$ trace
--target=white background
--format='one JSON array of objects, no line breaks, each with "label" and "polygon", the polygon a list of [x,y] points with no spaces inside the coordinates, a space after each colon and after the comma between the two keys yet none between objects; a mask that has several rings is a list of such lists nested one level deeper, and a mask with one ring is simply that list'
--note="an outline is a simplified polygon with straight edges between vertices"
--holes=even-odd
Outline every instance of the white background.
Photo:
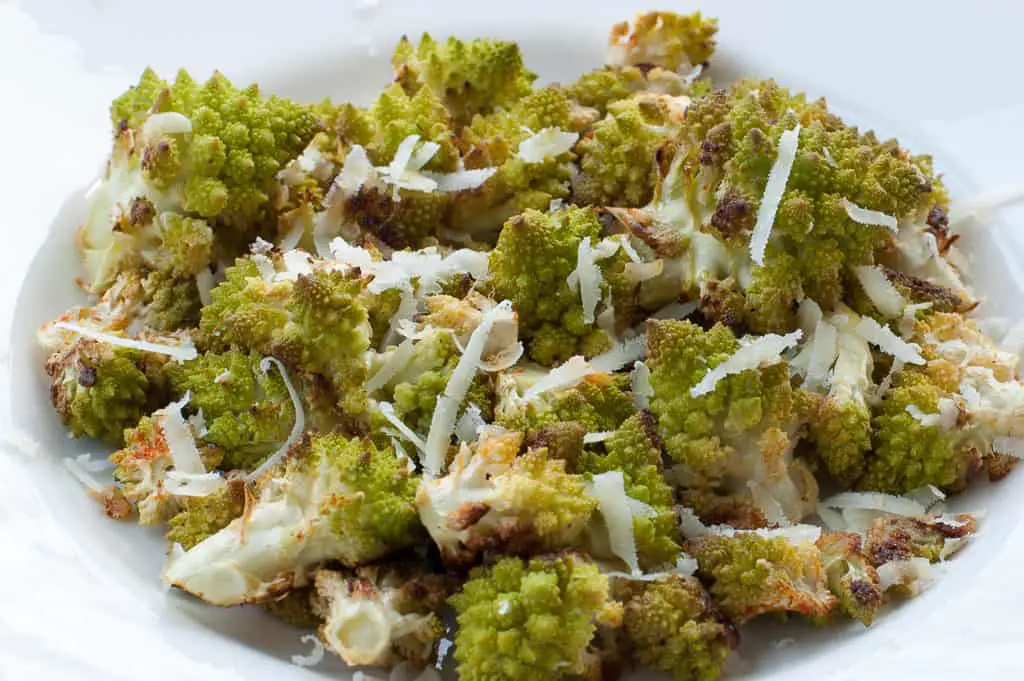
[{"label": "white background", "polygon": [[[449,24],[471,25],[486,3],[380,1],[380,5],[343,3],[170,1],[155,3],[97,0],[0,1],[0,230],[0,320],[3,362],[24,360],[8,356],[6,336],[14,300],[30,258],[65,197],[93,177],[108,148],[106,106],[150,62],[166,75],[181,65],[203,72],[215,65],[229,74],[270,74],[270,83],[307,57],[313,61],[359,44],[385,78],[387,45],[403,30],[443,30]],[[923,142],[942,168],[954,169],[978,189],[1024,184],[1024,95],[1019,68],[1024,61],[1024,10],[1014,3],[908,2],[707,2],[704,11],[722,17],[721,65],[756,62],[760,72],[776,73],[838,103],[881,114],[886,124]],[[21,473],[20,454],[11,450],[0,456],[0,679],[215,679],[241,678],[230,653],[211,649],[191,659],[181,654],[166,633],[174,614],[138,602],[130,591],[110,583],[81,560],[90,537],[73,537],[47,520],[44,505]],[[913,625],[872,635],[876,655],[844,660],[831,679],[1015,679],[1024,669],[1019,645],[1024,639],[1023,533],[1019,529],[958,592]],[[487,26],[502,26],[514,37],[527,24],[554,40],[588,30],[598,46],[609,23],[632,14],[628,3],[594,7],[595,3],[516,1],[506,17],[489,16]],[[1020,244],[1024,213],[1008,209],[1001,217]]]}]

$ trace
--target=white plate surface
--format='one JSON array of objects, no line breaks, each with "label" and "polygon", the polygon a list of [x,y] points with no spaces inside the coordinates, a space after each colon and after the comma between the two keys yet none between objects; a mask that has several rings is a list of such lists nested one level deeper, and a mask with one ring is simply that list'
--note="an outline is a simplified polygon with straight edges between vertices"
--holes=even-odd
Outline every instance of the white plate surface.
[{"label": "white plate surface", "polygon": [[[0,2],[0,84],[7,95],[0,117],[0,188],[5,246],[0,252],[1,324],[13,326],[4,376],[13,423],[43,445],[34,459],[7,448],[0,468],[0,679],[77,678],[281,679],[349,676],[336,661],[305,671],[287,662],[292,654],[308,652],[295,632],[253,609],[216,610],[163,591],[158,580],[163,547],[157,534],[106,520],[54,459],[83,452],[102,454],[95,445],[66,439],[48,405],[33,336],[34,328],[79,299],[71,280],[76,268],[72,231],[82,214],[81,188],[90,182],[108,150],[106,105],[149,64],[165,75],[184,65],[198,77],[217,67],[238,83],[257,78],[267,90],[304,99],[331,96],[366,101],[388,80],[390,47],[402,32],[493,36],[521,41],[528,63],[547,80],[568,79],[600,62],[606,28],[647,3],[518,2],[498,7],[479,2],[271,2],[225,3],[37,0],[20,6]],[[722,21],[712,77],[773,76],[795,88],[825,95],[848,118],[935,156],[956,199],[1015,180],[1024,145],[1020,92],[997,64],[1020,63],[1024,48],[1016,34],[1024,12],[996,5],[969,10],[932,3],[716,2],[703,7]],[[1016,583],[1023,554],[1019,521],[1024,471],[996,487],[982,486],[957,502],[962,509],[988,508],[983,535],[951,564],[940,583],[918,600],[887,613],[872,629],[760,625],[740,649],[741,678],[796,680],[826,678],[961,679],[972,671],[984,678],[1006,678],[1024,664],[1007,646],[1024,632],[1017,609],[1024,605],[1024,586]],[[986,295],[986,314],[1024,319],[1024,301],[1017,271],[1024,249],[1021,214],[1007,211],[994,227],[965,238],[976,265],[976,287]]]}]

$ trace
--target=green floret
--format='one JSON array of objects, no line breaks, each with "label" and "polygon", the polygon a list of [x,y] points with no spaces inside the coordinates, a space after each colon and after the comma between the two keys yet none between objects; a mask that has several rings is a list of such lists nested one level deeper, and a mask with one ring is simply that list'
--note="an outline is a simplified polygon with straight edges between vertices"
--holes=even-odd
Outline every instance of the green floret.
[{"label": "green floret", "polygon": [[115,347],[103,342],[75,335],[72,340],[49,356],[44,367],[51,380],[50,399],[65,426],[76,436],[89,436],[117,445],[122,444],[124,430],[136,425],[141,417],[167,402],[166,382],[161,374],[167,358],[130,349]]},{"label": "green floret", "polygon": [[587,432],[586,428],[577,421],[553,422],[552,423],[531,431],[527,435],[523,445],[528,449],[546,449],[551,458],[565,460],[567,470],[574,472],[578,471],[580,462],[584,449],[584,438]]},{"label": "green floret", "polygon": [[426,145],[437,145],[430,157],[408,165],[406,169],[442,172],[456,171],[460,161],[451,116],[434,93],[426,87],[410,97],[397,83],[384,90],[367,111],[347,104],[331,111],[332,132],[318,136],[304,155],[316,159],[313,163],[301,159],[291,165],[281,177],[284,201],[277,231],[284,234],[301,229],[301,244],[308,248],[343,233],[348,240],[360,235],[371,236],[393,248],[416,248],[436,244],[439,231],[445,222],[453,194],[439,191],[424,191],[387,184],[374,173],[356,190],[342,190],[332,183],[356,144],[363,147],[370,163],[378,167],[388,167],[396,157],[402,144],[416,137],[416,154],[427,149]]},{"label": "green floret", "polygon": [[662,453],[656,424],[651,412],[643,411],[628,418],[611,437],[604,442],[606,454],[586,453],[580,464],[580,470],[593,474],[622,471],[626,495],[652,507],[656,514],[652,516],[633,515],[634,533],[640,565],[645,570],[654,570],[674,563],[680,552],[680,547],[675,538],[678,534],[673,492],[662,476]]},{"label": "green floret", "polygon": [[697,65],[705,64],[713,53],[716,45],[714,37],[718,30],[716,19],[704,19],[699,12],[689,15],[681,15],[673,12],[656,11],[637,14],[632,22],[622,22],[613,26],[610,32],[606,63],[613,65],[652,65],[678,72],[684,72]]},{"label": "green floret", "polygon": [[915,407],[925,414],[939,412],[939,400],[948,395],[923,373],[913,370],[904,370],[895,377],[892,387],[884,396],[873,418],[874,448],[868,460],[864,476],[858,482],[858,489],[901,494],[923,486],[953,487],[967,475],[973,455],[959,444],[955,435],[946,431],[939,425],[926,425],[906,411],[908,407]]},{"label": "green floret", "polygon": [[975,322],[958,314],[937,312],[921,314],[908,330],[902,323],[905,339],[919,347],[923,363],[911,364],[898,372],[875,411],[873,422],[874,450],[858,486],[863,489],[901,493],[929,483],[951,492],[959,492],[984,465],[998,475],[1009,472],[999,460],[995,445],[998,438],[1019,438],[1024,436],[1024,420],[1019,417],[1024,399],[1024,387],[1016,373],[1017,355],[1000,348],[982,333]]},{"label": "green floret", "polygon": [[[596,243],[601,228],[592,209],[571,208],[548,215],[530,210],[510,220],[503,228],[496,247],[490,256],[490,283],[495,299],[510,299],[518,313],[520,334],[528,343],[528,351],[535,360],[556,363],[579,353],[581,348],[595,334],[604,334],[593,325],[584,323],[580,293],[571,289],[566,280],[576,267],[579,244],[586,236]],[[559,354],[552,356],[554,349],[546,342],[535,350],[531,338],[548,331],[553,327],[564,340]]]},{"label": "green floret", "polygon": [[525,561],[518,558],[504,558],[492,566],[475,568],[461,591],[449,599],[456,611],[459,628],[455,637],[455,658],[459,664],[459,676],[466,681],[488,681],[496,679],[515,681],[546,681],[582,674],[587,671],[591,656],[590,647],[599,623],[621,619],[621,606],[609,601],[607,578],[600,574],[595,565],[578,555],[568,554],[563,556]]},{"label": "green floret", "polygon": [[[414,503],[417,480],[413,478],[391,448],[377,448],[370,440],[350,439],[334,433],[309,436],[302,444],[291,450],[285,464],[269,471],[259,481],[259,495],[244,515],[182,555],[168,569],[168,577],[174,585],[218,606],[261,602],[279,597],[285,590],[306,584],[313,569],[324,561],[337,561],[349,567],[367,563],[419,541],[422,535]],[[246,542],[238,542],[239,532],[244,532]]]},{"label": "green floret", "polygon": [[423,140],[439,144],[440,148],[431,160],[425,166],[426,170],[449,171],[454,170],[458,160],[458,152],[455,146],[450,114],[435,93],[429,89],[422,89],[412,95],[407,93],[397,83],[383,91],[369,111],[377,131],[366,147],[370,157],[377,165],[386,165],[392,160],[401,143],[410,135],[418,135]]},{"label": "green floret", "polygon": [[80,237],[90,287],[98,292],[106,289],[120,271],[138,268],[157,269],[188,277],[213,262],[215,257],[235,254],[268,216],[277,173],[307,145],[321,124],[314,110],[277,97],[263,98],[255,84],[239,91],[217,72],[202,86],[182,70],[170,85],[147,69],[138,85],[117,99],[110,108],[116,139],[104,181],[94,196]]},{"label": "green floret", "polygon": [[283,379],[275,369],[261,370],[259,355],[230,351],[220,355],[206,353],[195,360],[170,366],[169,371],[175,393],[181,395],[190,392],[189,409],[202,412],[207,428],[204,440],[221,448],[224,453],[223,467],[228,470],[236,469],[253,470],[287,438],[295,420],[294,408]]},{"label": "green floret", "polygon": [[147,327],[157,331],[171,331],[198,326],[200,317],[201,303],[196,278],[173,275],[158,271],[153,271],[148,274],[142,283],[145,297],[144,320]]},{"label": "green floret", "polygon": [[795,545],[780,537],[766,537],[754,532],[743,532],[731,536],[707,535],[691,540],[684,549],[698,559],[698,574],[725,615],[739,625],[762,614],[791,612],[814,618],[826,616],[836,604],[836,598],[826,589],[826,578],[819,549],[815,545],[805,541]]},{"label": "green floret", "polygon": [[530,93],[510,109],[474,118],[471,124],[460,131],[459,142],[466,169],[498,168],[478,189],[461,193],[454,198],[448,220],[453,231],[492,244],[505,221],[529,209],[547,211],[552,200],[569,198],[570,182],[575,171],[572,152],[526,160],[518,155],[520,145],[536,133],[557,129],[564,131],[581,127],[582,123],[575,120],[571,102],[561,89],[550,87]]},{"label": "green floret", "polygon": [[653,68],[630,66],[608,66],[585,73],[578,79],[564,88],[567,95],[579,108],[590,111],[594,121],[608,113],[609,107],[614,103],[623,101],[640,94],[665,95],[671,97],[678,97],[692,91],[695,95],[698,88],[688,87],[678,73],[657,67]]},{"label": "green floret", "polygon": [[496,411],[496,422],[505,427],[526,432],[532,432],[558,423],[575,422],[589,432],[599,432],[615,430],[635,412],[632,396],[628,391],[628,384],[623,377],[606,374],[591,374],[570,388],[549,391],[528,402],[520,398],[514,377],[506,376],[499,381]]},{"label": "green floret", "polygon": [[339,408],[351,416],[360,416],[366,409],[365,384],[367,372],[364,354],[368,349],[372,331],[362,299],[362,285],[356,275],[317,267],[307,274],[293,274],[294,278],[264,280],[260,266],[282,272],[287,269],[280,259],[274,264],[263,256],[255,255],[240,259],[228,269],[226,279],[211,292],[212,302],[203,309],[197,340],[201,347],[216,352],[234,349],[278,357],[292,370],[311,377],[321,375],[334,390]]},{"label": "green floret", "polygon": [[877,573],[868,558],[861,550],[861,536],[854,533],[831,532],[822,534],[817,543],[822,555],[822,561],[829,589],[838,600],[837,607],[848,617],[859,620],[866,626],[870,626],[883,602],[884,593]]},{"label": "green floret", "polygon": [[875,568],[889,562],[906,560],[917,557],[925,558],[934,563],[944,559],[956,551],[965,543],[965,539],[977,531],[977,520],[971,514],[960,514],[955,516],[932,515],[916,517],[890,516],[876,519],[868,530],[865,539],[864,553]]},{"label": "green floret", "polygon": [[534,449],[517,456],[523,439],[522,433],[504,432],[483,439],[473,449],[465,447],[458,453],[446,476],[421,483],[417,496],[420,518],[436,544],[445,563],[455,565],[470,565],[482,553],[492,551],[522,555],[551,551],[573,546],[580,537],[597,505],[595,500],[584,494],[585,480],[582,475],[567,473],[565,460],[550,458],[546,449]]},{"label": "green floret", "polygon": [[381,566],[357,568],[352,574],[329,570],[319,570],[315,578],[315,594],[312,600],[313,610],[323,621],[319,628],[319,635],[326,648],[352,666],[363,665],[390,668],[404,662],[419,668],[434,662],[437,644],[446,631],[437,612],[442,608],[448,594],[443,575],[425,573],[420,566]]},{"label": "green floret", "polygon": [[606,117],[595,124],[592,130],[585,133],[575,149],[580,158],[580,174],[573,178],[573,202],[581,204],[638,207],[646,204],[651,200],[658,177],[655,157],[658,149],[671,135],[672,129],[669,113],[655,101],[647,101],[635,98],[612,104]]},{"label": "green floret", "polygon": [[672,673],[674,681],[714,681],[719,678],[726,659],[739,642],[739,635],[734,625],[722,616],[699,581],[691,577],[670,576],[651,582],[616,581],[612,587],[616,597],[624,602],[623,630],[627,646],[634,661],[649,668]]},{"label": "green floret", "polygon": [[705,331],[690,322],[650,320],[647,327],[648,352],[646,363],[651,371],[650,382],[654,392],[650,404],[667,452],[676,461],[688,487],[725,495],[754,494],[754,499],[769,496],[793,522],[813,511],[817,495],[817,484],[804,463],[792,455],[800,424],[786,363],[766,358],[761,367],[726,376],[717,382],[711,392],[695,397],[690,392],[709,370],[719,365],[740,349],[740,342],[722,324]]},{"label": "green floret", "polygon": [[[711,282],[740,281],[745,299],[743,324],[756,332],[788,332],[795,327],[796,302],[807,296],[829,311],[847,296],[847,271],[854,266],[874,264],[893,239],[884,227],[860,225],[850,218],[843,200],[902,219],[920,222],[940,198],[941,190],[929,164],[899,148],[895,142],[881,142],[871,133],[861,133],[828,112],[823,101],[808,102],[802,95],[793,95],[771,81],[742,81],[727,91],[712,93],[692,101],[674,149],[666,149],[663,177],[649,210],[659,219],[677,228],[692,241],[677,283],[692,299],[701,297]],[[750,238],[769,173],[776,160],[782,134],[800,124],[796,157],[770,235],[763,267],[751,265],[749,253]]]},{"label": "green floret", "polygon": [[168,525],[167,540],[173,543],[179,543],[186,551],[230,524],[234,519],[241,516],[245,507],[245,483],[241,480],[231,480],[223,487],[206,496],[184,499],[182,511],[170,518]]},{"label": "green floret", "polygon": [[510,108],[519,99],[529,93],[536,75],[524,66],[518,45],[512,42],[478,39],[467,42],[451,37],[441,44],[424,32],[418,45],[414,45],[407,37],[403,37],[392,56],[392,64],[395,70],[395,80],[411,95],[427,87],[435,93],[460,123],[467,124],[475,114],[487,114],[497,108]]}]

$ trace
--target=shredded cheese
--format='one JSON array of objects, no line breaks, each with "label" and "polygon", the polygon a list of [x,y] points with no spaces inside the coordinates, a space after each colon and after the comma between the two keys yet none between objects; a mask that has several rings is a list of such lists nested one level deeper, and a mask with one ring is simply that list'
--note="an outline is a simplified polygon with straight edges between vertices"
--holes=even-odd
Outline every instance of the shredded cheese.
[{"label": "shredded cheese", "polygon": [[903,497],[876,492],[845,492],[833,496],[820,502],[821,507],[837,509],[854,509],[878,511],[904,516],[916,516],[923,515],[927,512],[925,507],[917,501]]},{"label": "shredded cheese", "polygon": [[67,470],[84,486],[96,495],[105,495],[109,486],[105,486],[94,477],[91,472],[86,470],[79,462],[76,458],[63,458],[62,463]]},{"label": "shredded cheese", "polygon": [[460,170],[450,173],[438,173],[426,171],[422,174],[436,183],[436,190],[445,193],[455,193],[475,189],[481,186],[492,176],[497,172],[498,168],[494,167],[467,170]]},{"label": "shredded cheese", "polygon": [[293,384],[285,366],[276,358],[267,356],[260,361],[260,368],[265,374],[269,373],[270,364],[275,365],[281,375],[293,405],[295,416],[293,426],[287,439],[274,454],[270,456],[259,466],[245,477],[250,481],[254,481],[258,479],[268,470],[284,459],[292,445],[299,441],[305,428],[305,415],[302,400]]},{"label": "shredded cheese", "polygon": [[589,363],[596,372],[610,373],[618,371],[645,357],[647,338],[645,334],[641,334],[627,340],[617,343],[610,349],[592,358]]},{"label": "shredded cheese", "polygon": [[605,441],[614,435],[616,431],[599,431],[597,432],[589,432],[585,434],[583,440],[584,444],[593,444]]},{"label": "shredded cheese", "polygon": [[414,339],[407,338],[392,350],[384,362],[378,369],[367,381],[365,388],[367,393],[371,394],[384,387],[407,365],[413,355],[414,347]]},{"label": "shredded cheese", "polygon": [[582,238],[577,251],[577,266],[569,275],[566,281],[571,290],[580,292],[584,322],[590,324],[594,322],[596,308],[600,298],[600,288],[602,280],[602,274],[597,262],[614,254],[620,245],[619,241],[610,239],[600,242],[596,247],[592,247],[590,236]]},{"label": "shredded cheese", "polygon": [[685,319],[698,309],[699,305],[699,301],[691,301],[686,303],[674,302],[654,312],[650,318],[665,320],[678,319]]},{"label": "shredded cheese", "polygon": [[607,528],[610,550],[628,566],[632,575],[642,574],[639,564],[633,525],[633,512],[625,488],[623,471],[611,471],[593,476],[592,480],[587,487],[587,494],[598,501],[598,507]]},{"label": "shredded cheese", "polygon": [[551,390],[572,386],[587,376],[597,372],[582,356],[576,355],[550,371],[538,380],[526,390],[523,396],[525,400],[530,401]]},{"label": "shredded cheese", "polygon": [[458,440],[465,443],[472,443],[477,440],[481,428],[486,425],[480,409],[477,405],[470,403],[467,407],[458,421],[455,428],[455,433]]},{"label": "shredded cheese", "polygon": [[921,557],[914,557],[909,559],[888,562],[878,567],[877,572],[882,590],[887,590],[895,586],[903,586],[909,588],[911,592],[917,594],[921,589],[930,585],[934,579],[933,571],[929,559]]},{"label": "shredded cheese", "polygon": [[634,402],[634,406],[638,409],[647,409],[650,405],[650,399],[655,394],[650,382],[650,369],[643,361],[637,361],[634,366],[630,374],[630,384]]},{"label": "shredded cheese", "polygon": [[482,320],[472,333],[464,351],[450,377],[443,393],[437,399],[425,448],[423,462],[425,474],[431,477],[435,477],[443,472],[445,457],[458,415],[459,406],[467,393],[479,367],[492,328],[498,319],[514,314],[511,301],[505,300],[484,313]]},{"label": "shredded cheese", "polygon": [[870,226],[879,226],[884,227],[897,234],[899,230],[897,217],[882,212],[861,207],[844,198],[843,203],[846,212],[850,219],[859,224]]},{"label": "shredded cheese", "polygon": [[394,410],[393,405],[387,402],[378,402],[377,407],[382,416],[398,430],[400,434],[410,442],[421,452],[425,452],[426,445],[422,438],[398,417]]},{"label": "shredded cheese", "polygon": [[869,342],[901,362],[912,364],[921,365],[925,363],[924,358],[920,355],[918,346],[907,342],[898,337],[887,327],[883,327],[870,317],[862,317],[856,327],[856,332]]},{"label": "shredded cheese", "polygon": [[764,265],[764,255],[779,205],[783,196],[797,151],[801,126],[797,124],[793,129],[783,132],[779,139],[777,156],[770,171],[757,215],[750,243],[750,256],[757,265]]},{"label": "shredded cheese", "polygon": [[310,667],[315,666],[321,663],[325,655],[325,648],[317,635],[313,634],[303,634],[299,639],[301,642],[311,644],[313,647],[309,655],[292,655],[291,660],[293,664],[302,667]]},{"label": "shredded cheese", "polygon": [[142,127],[142,137],[148,139],[169,134],[187,134],[192,132],[192,124],[189,118],[178,112],[161,112],[152,114],[147,118]]},{"label": "shredded cheese", "polygon": [[807,383],[809,388],[820,385],[827,379],[829,370],[837,359],[838,353],[838,330],[831,324],[819,319],[810,341],[811,345],[807,370]]},{"label": "shredded cheese", "polygon": [[194,359],[199,356],[197,350],[188,342],[178,345],[168,345],[146,341],[126,338],[72,322],[62,321],[55,324],[55,328],[63,329],[118,347],[122,347],[169,356],[179,361],[185,361]]},{"label": "shredded cheese", "polygon": [[542,130],[521,142],[518,148],[517,157],[527,163],[532,164],[541,163],[547,159],[559,156],[570,151],[575,145],[579,137],[577,133],[563,131],[557,128],[549,127]]},{"label": "shredded cheese", "polygon": [[776,361],[785,350],[797,344],[802,336],[802,332],[798,330],[784,336],[769,334],[759,337],[744,345],[725,361],[708,371],[705,375],[690,391],[692,397],[698,397],[712,392],[719,381],[727,376],[758,367],[763,363]]},{"label": "shredded cheese", "polygon": [[854,273],[868,298],[878,311],[888,319],[896,319],[902,315],[907,302],[880,268],[872,266],[860,266],[854,268]]},{"label": "shredded cheese", "polygon": [[208,267],[203,267],[195,276],[196,285],[200,301],[203,307],[212,303],[212,299],[211,292],[214,287],[214,278],[212,273]]}]

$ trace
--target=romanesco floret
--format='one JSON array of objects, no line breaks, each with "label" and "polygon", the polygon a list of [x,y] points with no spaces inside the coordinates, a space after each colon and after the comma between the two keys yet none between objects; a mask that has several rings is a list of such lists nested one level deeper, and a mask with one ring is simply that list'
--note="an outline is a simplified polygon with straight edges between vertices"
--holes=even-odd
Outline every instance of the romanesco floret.
[{"label": "romanesco floret", "polygon": [[649,668],[672,673],[674,681],[714,681],[719,678],[726,659],[739,642],[739,634],[735,626],[719,613],[710,596],[696,578],[673,575],[649,582],[618,580],[613,581],[613,594],[624,603],[623,634],[634,661]]},{"label": "romanesco floret", "polygon": [[235,253],[267,215],[277,172],[304,149],[321,123],[313,110],[285,99],[262,96],[255,84],[239,91],[219,72],[200,86],[183,70],[170,85],[147,69],[139,83],[116,100],[110,109],[115,131],[114,148],[103,184],[95,194],[80,236],[91,289],[103,291],[120,271],[141,267],[189,275],[212,263],[214,255]]},{"label": "romanesco floret", "polygon": [[466,681],[483,681],[500,678],[515,681],[553,680],[583,674],[590,668],[591,646],[598,624],[609,626],[621,623],[622,606],[610,600],[608,581],[591,562],[578,553],[529,560],[507,557],[490,566],[474,568],[461,591],[449,599],[457,614],[458,630],[455,637],[455,658],[459,664],[459,676]]},{"label": "romanesco floret", "polygon": [[641,93],[679,97],[691,90],[676,72],[656,67],[652,68],[633,66],[605,66],[607,67],[585,73],[579,79],[565,87],[565,92],[578,108],[587,111],[593,112],[591,116],[595,121],[608,113],[609,107],[613,104],[630,98]]},{"label": "romanesco floret", "polygon": [[520,146],[537,136],[542,138],[549,133],[569,134],[571,143],[576,137],[568,131],[579,126],[572,118],[572,103],[560,89],[548,87],[527,95],[509,110],[499,111],[485,117],[477,117],[459,133],[459,143],[466,169],[497,168],[494,174],[476,190],[454,196],[449,219],[451,228],[455,233],[492,244],[506,220],[528,209],[547,211],[552,201],[569,197],[571,180],[574,173],[573,154],[569,151],[550,150],[541,158],[534,154],[522,155]]},{"label": "romanesco floret", "polygon": [[51,380],[50,399],[65,426],[76,436],[88,436],[118,445],[122,444],[125,429],[135,426],[142,417],[167,401],[167,385],[162,373],[166,358],[132,349],[114,347],[106,343],[69,332],[61,332],[67,336],[67,343],[47,359],[45,369]]},{"label": "romanesco floret", "polygon": [[165,576],[172,584],[211,603],[221,605],[261,602],[308,583],[312,570],[324,561],[335,561],[351,566],[367,563],[414,543],[421,535],[414,499],[417,482],[390,448],[378,448],[367,440],[349,439],[337,434],[312,435],[291,452],[284,465],[269,470],[260,480],[258,497],[245,514],[170,563]]},{"label": "romanesco floret", "polygon": [[245,508],[246,494],[245,482],[240,478],[229,479],[226,485],[206,496],[183,499],[182,510],[169,519],[167,536],[168,542],[180,544],[186,551],[228,525],[235,519],[241,516]]},{"label": "romanesco floret", "polygon": [[279,357],[291,370],[308,375],[322,375],[334,390],[339,407],[348,415],[357,416],[365,412],[366,400],[364,386],[367,370],[364,354],[368,349],[372,332],[366,309],[361,302],[362,285],[357,276],[309,263],[301,252],[295,252],[304,262],[293,270],[283,256],[275,256],[274,260],[262,255],[254,255],[239,259],[227,272],[227,279],[211,291],[212,302],[203,308],[197,341],[205,349],[217,352],[231,348]]},{"label": "romanesco floret", "polygon": [[723,535],[707,535],[691,539],[684,548],[699,561],[698,574],[725,615],[739,625],[762,614],[792,612],[814,618],[826,616],[836,604],[836,598],[828,591],[821,553],[815,544],[805,541],[793,543],[782,537],[766,537],[755,531]]},{"label": "romanesco floret", "polygon": [[624,487],[626,496],[653,507],[654,515],[633,515],[633,526],[639,563],[642,569],[651,570],[673,564],[679,555],[680,547],[676,540],[678,533],[672,488],[662,477],[662,452],[656,422],[649,411],[642,411],[627,419],[604,444],[605,454],[587,452],[579,463],[579,469],[587,473],[596,474],[620,470],[624,476]]},{"label": "romanesco floret", "polygon": [[283,379],[276,370],[264,371],[260,368],[261,357],[255,353],[247,354],[235,350],[221,354],[207,353],[192,361],[170,365],[168,371],[176,394],[182,395],[188,392],[191,396],[189,408],[202,413],[207,429],[203,436],[205,441],[219,447],[224,453],[223,467],[228,470],[236,469],[253,470],[287,438],[297,415]]},{"label": "romanesco floret", "polygon": [[659,100],[633,98],[610,105],[608,115],[583,134],[575,149],[580,158],[580,173],[573,178],[573,202],[580,204],[638,207],[645,205],[651,200],[657,180],[656,154],[659,147],[668,140],[677,124],[664,105],[659,106]]},{"label": "romanesco floret", "polygon": [[439,97],[460,123],[468,123],[475,114],[487,114],[497,108],[510,108],[519,99],[529,93],[536,75],[524,66],[518,45],[511,42],[479,39],[466,42],[450,36],[445,42],[438,42],[424,33],[416,46],[406,37],[402,38],[392,57],[396,80],[410,95],[428,87]]},{"label": "romanesco floret", "polygon": [[561,459],[565,461],[567,470],[574,472],[579,470],[579,464],[584,451],[584,438],[587,432],[587,428],[577,421],[558,421],[528,432],[524,441],[524,448],[529,449],[546,449],[550,457],[554,459]]},{"label": "romanesco floret", "polygon": [[651,65],[678,72],[685,72],[695,66],[705,64],[713,53],[716,45],[714,37],[718,29],[716,19],[705,19],[699,12],[689,15],[684,15],[663,11],[640,13],[630,22],[622,22],[613,26],[610,32],[606,63],[610,65]]},{"label": "romanesco floret", "polygon": [[[574,355],[595,336],[604,337],[604,332],[584,322],[580,293],[571,289],[566,280],[576,267],[579,246],[584,237],[596,241],[600,232],[600,226],[592,210],[585,208],[571,208],[546,215],[538,211],[529,210],[507,222],[503,228],[496,247],[490,256],[491,285],[496,299],[510,299],[518,313],[521,336],[528,341],[528,352],[535,360],[549,364],[556,364]],[[536,337],[555,332],[561,339],[556,348],[538,344]]]},{"label": "romanesco floret", "polygon": [[724,494],[750,494],[771,522],[798,520],[813,511],[817,498],[817,485],[807,466],[792,453],[799,436],[799,416],[795,409],[787,364],[776,357],[763,358],[762,366],[722,377],[708,393],[695,396],[691,393],[705,375],[741,349],[741,343],[720,323],[707,332],[688,321],[650,320],[647,327],[647,361],[653,393],[650,403],[668,454],[675,460],[688,488],[707,489]]},{"label": "romanesco floret", "polygon": [[858,533],[828,532],[822,534],[816,543],[821,552],[823,568],[826,576],[828,588],[837,599],[837,606],[848,617],[859,620],[866,626],[870,626],[883,602],[883,592],[878,575],[868,558],[861,550],[862,538]]},{"label": "romanesco floret", "polygon": [[448,594],[443,576],[412,569],[381,565],[357,568],[351,573],[322,569],[315,575],[315,594],[312,601],[314,610],[324,621],[319,628],[319,635],[327,649],[352,666],[363,665],[389,668],[404,662],[419,668],[433,661],[437,644],[445,631],[438,614]]},{"label": "romanesco floret", "polygon": [[[742,81],[728,90],[693,99],[674,150],[666,150],[663,177],[650,208],[656,216],[681,230],[692,242],[678,269],[670,268],[679,286],[693,298],[699,298],[711,282],[733,278],[744,295],[743,324],[756,332],[786,332],[795,328],[796,305],[806,295],[828,311],[845,297],[845,276],[849,267],[874,264],[893,237],[884,227],[861,224],[850,218],[849,206],[879,211],[910,221],[921,218],[944,198],[928,163],[901,150],[894,142],[881,142],[871,133],[861,134],[828,112],[823,101],[809,102],[769,81]],[[750,236],[782,133],[798,127],[796,156],[770,233],[763,267],[752,263],[749,252]]]},{"label": "romanesco floret", "polygon": [[961,442],[956,429],[949,431],[937,423],[924,422],[912,413],[915,409],[921,414],[938,414],[941,400],[949,400],[949,394],[937,385],[923,372],[906,368],[894,377],[892,386],[882,399],[873,416],[873,450],[867,459],[865,472],[857,484],[859,489],[901,494],[926,485],[955,489],[963,486],[967,478],[981,466],[980,455],[975,449]]},{"label": "romanesco floret", "polygon": [[976,532],[978,521],[969,513],[949,516],[933,515],[917,517],[891,516],[876,519],[866,533],[864,553],[875,567],[894,561],[901,561],[917,557],[925,558],[934,563],[946,558],[961,547],[965,539]]},{"label": "romanesco floret", "polygon": [[559,423],[574,422],[585,428],[584,432],[601,432],[615,430],[636,410],[624,376],[602,373],[594,373],[585,377],[572,387],[547,391],[529,400],[520,397],[515,377],[507,374],[499,378],[497,389],[496,421],[504,427],[529,433]]},{"label": "romanesco floret", "polygon": [[545,552],[573,546],[584,530],[598,503],[584,494],[585,481],[582,475],[567,473],[565,460],[550,458],[546,449],[535,449],[519,455],[523,437],[521,433],[507,431],[486,436],[472,448],[463,444],[446,476],[421,482],[416,501],[422,522],[439,548],[443,560],[448,564],[472,564],[477,557],[487,552],[509,553],[519,555]]}]

